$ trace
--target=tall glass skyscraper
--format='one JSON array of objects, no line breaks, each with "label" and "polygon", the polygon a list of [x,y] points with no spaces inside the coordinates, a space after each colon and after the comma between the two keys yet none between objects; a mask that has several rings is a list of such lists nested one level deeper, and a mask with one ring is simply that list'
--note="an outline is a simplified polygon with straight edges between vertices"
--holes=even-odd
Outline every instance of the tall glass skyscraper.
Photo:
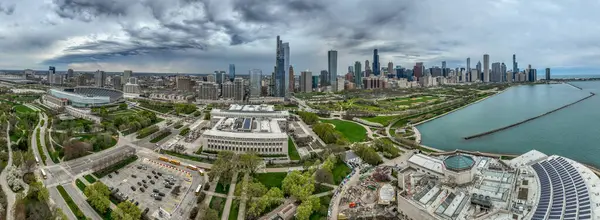
[{"label": "tall glass skyscraper", "polygon": [[287,42],[282,44],[283,53],[284,65],[283,72],[284,70],[284,74],[285,80],[284,78],[285,88],[285,96],[289,96],[290,90],[289,92],[290,84],[290,75],[289,77],[290,60],[289,55],[290,57],[290,50],[289,43]]},{"label": "tall glass skyscraper", "polygon": [[261,85],[262,71],[259,69],[254,69],[249,71],[250,79],[250,96],[253,97],[259,97],[261,93]]},{"label": "tall glass skyscraper", "polygon": [[285,57],[285,53],[283,44],[281,40],[280,41],[280,36],[277,36],[276,57],[275,74],[275,86],[273,95],[277,97],[285,97],[287,88],[286,85],[286,78],[290,76],[286,76]]},{"label": "tall glass skyscraper", "polygon": [[337,51],[333,50],[329,50],[331,51],[328,51],[328,63],[329,81],[333,92],[337,92],[337,85],[338,87],[337,80]]},{"label": "tall glass skyscraper", "polygon": [[356,61],[354,65],[354,80],[355,86],[356,88],[360,88],[362,83],[362,74],[361,63],[360,61]]},{"label": "tall glass skyscraper", "polygon": [[372,62],[373,69],[373,73],[375,76],[379,76],[380,74],[381,67],[379,65],[379,60],[378,49],[374,49],[373,54],[373,64]]},{"label": "tall glass skyscraper", "polygon": [[234,82],[233,81],[235,77],[235,65],[233,64],[229,64],[229,81],[230,81]]}]

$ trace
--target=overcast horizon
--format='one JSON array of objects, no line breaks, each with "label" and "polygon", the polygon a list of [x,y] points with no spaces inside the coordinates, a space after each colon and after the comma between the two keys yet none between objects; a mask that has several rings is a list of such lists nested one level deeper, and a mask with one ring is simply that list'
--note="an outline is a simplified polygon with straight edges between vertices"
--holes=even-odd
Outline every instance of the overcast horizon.
[{"label": "overcast horizon", "polygon": [[381,65],[385,67],[389,61],[410,68],[417,62],[424,62],[426,66],[439,66],[445,60],[450,68],[466,67],[466,58],[470,56],[472,69],[485,53],[490,55],[490,62],[504,62],[508,69],[512,70],[512,54],[516,54],[520,70],[525,69],[529,63],[539,71],[549,66],[554,74],[600,74],[600,44],[596,41],[600,36],[600,28],[596,25],[600,3],[590,0],[571,2],[531,0],[527,1],[507,0],[468,0],[454,1],[432,0],[419,1],[401,0],[333,0],[329,1],[309,0],[145,0],[2,0],[0,4],[0,55],[0,69],[27,69],[44,70],[54,65],[59,70],[92,71],[98,69],[110,72],[120,72],[129,68],[135,72],[166,73],[210,73],[216,70],[228,71],[228,64],[235,64],[237,74],[247,74],[250,69],[261,69],[265,75],[271,72],[275,63],[275,39],[278,34],[291,48],[290,62],[296,73],[308,69],[316,73],[327,68],[327,50],[334,49],[338,51],[338,75],[345,74],[348,66],[359,60],[363,67],[366,59],[372,62],[372,49],[379,49]]}]

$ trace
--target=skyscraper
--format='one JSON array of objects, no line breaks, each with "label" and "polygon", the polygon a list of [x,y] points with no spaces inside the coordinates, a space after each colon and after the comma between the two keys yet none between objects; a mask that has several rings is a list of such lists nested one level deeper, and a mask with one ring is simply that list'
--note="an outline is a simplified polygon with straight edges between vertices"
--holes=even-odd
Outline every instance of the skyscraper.
[{"label": "skyscraper", "polygon": [[413,74],[415,78],[414,80],[418,80],[420,78],[424,76],[424,67],[422,62],[417,62],[413,69]]},{"label": "skyscraper", "polygon": [[223,71],[215,71],[215,76],[216,80],[215,78],[216,83],[220,86],[225,81],[224,78],[225,72]]},{"label": "skyscraper", "polygon": [[388,73],[388,74],[392,74],[394,73],[393,64],[391,61],[389,62],[388,63],[388,67],[387,65]]},{"label": "skyscraper", "polygon": [[502,82],[508,82],[509,80],[507,78],[507,65],[506,67],[505,63],[501,63],[501,68]]},{"label": "skyscraper", "polygon": [[235,72],[235,64],[229,64],[229,80],[233,82],[234,79],[236,75]]},{"label": "skyscraper", "polygon": [[314,89],[318,88],[319,80],[319,76],[315,76],[317,75],[313,76],[312,77],[312,89]]},{"label": "skyscraper", "polygon": [[289,67],[288,74],[288,94],[294,92],[295,88],[295,79],[293,66],[290,65]]},{"label": "skyscraper", "polygon": [[337,51],[333,50],[329,50],[331,51],[328,51],[328,68],[329,78],[329,82],[332,87],[332,91],[335,92],[337,92]]},{"label": "skyscraper", "polygon": [[68,69],[67,74],[66,78],[67,77],[69,79],[73,77],[74,73],[73,69]]},{"label": "skyscraper", "polygon": [[289,71],[291,69],[290,62],[290,49],[289,44],[290,43],[286,42],[282,44],[284,57],[284,62],[285,90],[285,96],[288,97],[290,92],[293,92],[293,87],[294,87],[293,83],[290,87],[290,80],[293,80],[293,75],[290,76]]},{"label": "skyscraper", "polygon": [[53,84],[54,77],[55,73],[55,67],[53,66],[49,66],[49,70],[47,76],[47,80],[49,84]]},{"label": "skyscraper", "polygon": [[177,76],[176,79],[176,86],[178,91],[187,92],[192,91],[192,87],[193,89],[191,78],[187,76]]},{"label": "skyscraper", "polygon": [[348,73],[354,73],[354,67],[352,66],[348,66]]},{"label": "skyscraper", "polygon": [[484,73],[483,82],[489,82],[490,75],[489,72],[490,63],[489,62],[489,56],[488,54],[484,54],[483,57],[484,62],[483,66],[484,70],[483,69]]},{"label": "skyscraper", "polygon": [[321,86],[326,86],[330,85],[329,80],[330,78],[327,70],[322,70],[320,74],[321,80],[320,78],[321,84]]},{"label": "skyscraper", "polygon": [[369,60],[365,60],[365,72],[364,70],[365,74],[362,76],[366,77],[369,77],[371,73],[371,69],[369,64]]},{"label": "skyscraper", "polygon": [[470,61],[470,57],[468,57],[466,61],[467,61],[467,72],[470,73],[471,72]]},{"label": "skyscraper", "polygon": [[446,69],[446,61],[442,61],[442,74],[444,77],[448,76],[448,73]]},{"label": "skyscraper", "polygon": [[379,76],[380,75],[380,71],[379,60],[378,49],[374,49],[373,52],[373,73],[375,76]]},{"label": "skyscraper", "polygon": [[549,81],[550,79],[551,81],[551,77],[550,68],[546,68],[545,71],[545,80]]},{"label": "skyscraper", "polygon": [[357,61],[356,61],[354,65],[354,82],[356,86],[356,88],[360,88],[361,83],[362,81],[362,77],[361,62]]},{"label": "skyscraper", "polygon": [[254,69],[250,71],[249,70],[250,80],[250,96],[253,97],[259,97],[261,93],[261,85],[262,71],[259,69]]},{"label": "skyscraper", "polygon": [[122,84],[122,77],[120,76],[114,76],[111,81],[112,81],[113,87],[114,89],[118,90],[122,90],[123,85]]},{"label": "skyscraper", "polygon": [[312,90],[312,72],[308,71],[303,71],[301,72],[300,81],[300,89],[299,87],[300,92],[311,92]]},{"label": "skyscraper", "polygon": [[96,87],[103,87],[105,86],[106,76],[104,71],[97,70],[96,74],[95,75],[95,79]]},{"label": "skyscraper", "polygon": [[516,60],[516,54],[513,54],[513,70],[512,68],[513,73],[517,73],[518,71],[518,64]]},{"label": "skyscraper", "polygon": [[275,73],[275,78],[274,91],[273,95],[277,97],[285,97],[286,92],[287,88],[286,86],[287,82],[285,81],[289,76],[284,75],[286,71],[285,62],[285,53],[283,45],[282,40],[280,40],[280,36],[277,36],[276,58]]},{"label": "skyscraper", "polygon": [[132,75],[132,70],[125,70],[123,74],[122,83],[125,84],[129,81],[129,79]]},{"label": "skyscraper", "polygon": [[501,64],[498,62],[494,63],[492,63],[492,70],[490,80],[492,82],[501,82],[502,78],[501,73]]}]

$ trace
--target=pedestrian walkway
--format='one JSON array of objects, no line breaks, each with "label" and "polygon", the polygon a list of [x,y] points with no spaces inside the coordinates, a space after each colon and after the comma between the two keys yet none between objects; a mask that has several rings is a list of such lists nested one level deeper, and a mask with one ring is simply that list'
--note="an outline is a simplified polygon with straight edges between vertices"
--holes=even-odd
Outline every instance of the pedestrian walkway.
[{"label": "pedestrian walkway", "polygon": [[0,184],[2,187],[2,189],[7,198],[7,207],[6,218],[7,220],[11,220],[13,219],[12,212],[12,207],[14,206],[15,198],[16,198],[15,194],[9,187],[6,179],[7,173],[7,169],[9,169],[12,165],[12,154],[10,137],[9,133],[10,125],[7,120],[6,138],[9,158],[7,165],[2,171],[0,175]]},{"label": "pedestrian walkway", "polygon": [[236,172],[233,176],[231,180],[228,194],[224,209],[222,215],[221,220],[227,220],[228,218],[231,207],[233,201],[236,183],[239,172]]},{"label": "pedestrian walkway", "polygon": [[241,202],[239,208],[238,216],[237,220],[244,220],[245,218],[245,211],[247,199],[246,193],[247,189],[247,183],[249,180],[249,173],[245,173],[243,181],[244,185],[243,189],[242,190],[242,197]]}]

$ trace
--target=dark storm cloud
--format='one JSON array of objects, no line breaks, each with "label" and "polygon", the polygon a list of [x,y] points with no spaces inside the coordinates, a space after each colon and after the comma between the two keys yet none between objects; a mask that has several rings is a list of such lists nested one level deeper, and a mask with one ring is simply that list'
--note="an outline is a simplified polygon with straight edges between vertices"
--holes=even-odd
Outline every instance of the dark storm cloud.
[{"label": "dark storm cloud", "polygon": [[311,17],[295,17],[301,15],[312,15],[326,11],[325,1],[315,0],[234,0],[233,7],[237,11],[243,16],[243,20],[249,22],[267,23],[267,24],[283,22],[287,23],[293,19],[287,19],[285,18],[303,19],[307,19]]},{"label": "dark storm cloud", "polygon": [[14,4],[3,6],[1,3],[0,5],[0,13],[3,13],[7,15],[12,15],[14,13],[16,6]]},{"label": "dark storm cloud", "polygon": [[56,12],[60,17],[65,18],[72,19],[76,19],[88,22],[100,16],[116,16],[125,15],[125,14],[134,1],[126,0],[53,0],[53,2],[56,6]]}]

